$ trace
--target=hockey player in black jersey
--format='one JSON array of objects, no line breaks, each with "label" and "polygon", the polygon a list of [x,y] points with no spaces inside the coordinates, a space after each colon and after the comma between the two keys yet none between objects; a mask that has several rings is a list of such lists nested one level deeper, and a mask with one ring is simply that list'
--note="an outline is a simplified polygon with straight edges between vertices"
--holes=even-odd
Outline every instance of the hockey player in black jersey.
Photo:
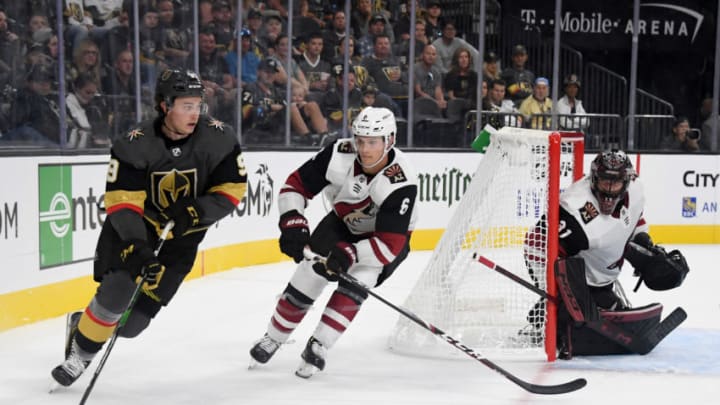
[{"label": "hockey player in black jersey", "polygon": [[[299,263],[295,272],[279,299],[265,334],[249,351],[254,362],[266,363],[296,328],[329,282],[337,281],[336,273],[347,272],[367,286],[379,286],[408,255],[410,235],[415,223],[417,186],[415,171],[402,152],[393,147],[396,135],[395,115],[389,109],[368,107],[357,116],[352,125],[353,139],[340,140],[326,147],[289,176],[279,195],[280,227],[281,235],[279,241],[281,251]],[[341,279],[325,307],[322,317],[301,356],[303,360],[295,374],[308,379],[315,371],[324,369],[327,350],[331,348],[349,326],[367,297],[367,293]],[[332,211],[325,216],[311,234],[303,213],[307,202],[323,190],[333,205]],[[307,245],[315,252],[327,257],[326,266],[303,260],[303,250]]]},{"label": "hockey player in black jersey", "polygon": [[[119,336],[131,338],[141,333],[161,309],[170,302],[193,265],[199,245],[209,226],[231,212],[246,193],[247,177],[240,147],[233,130],[221,122],[205,115],[204,88],[194,72],[169,69],[161,73],[157,83],[155,101],[158,117],[141,123],[125,135],[114,140],[106,180],[105,203],[107,214],[96,248],[93,277],[99,284],[96,293],[84,311],[69,316],[65,361],[52,370],[52,375],[59,384],[69,386],[79,377],[112,334],[127,306],[141,276],[147,276],[142,291],[126,322],[119,330]],[[156,258],[153,251],[162,229],[170,221],[175,222],[172,231]]]}]

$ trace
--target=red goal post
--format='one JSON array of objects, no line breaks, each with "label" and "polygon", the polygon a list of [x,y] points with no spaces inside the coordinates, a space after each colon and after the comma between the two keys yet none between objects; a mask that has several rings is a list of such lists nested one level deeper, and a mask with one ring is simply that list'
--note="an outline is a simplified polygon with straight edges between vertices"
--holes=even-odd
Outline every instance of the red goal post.
[{"label": "red goal post", "polygon": [[[483,266],[474,257],[485,256],[520,277],[536,284],[552,295],[556,295],[553,266],[558,253],[559,196],[562,189],[583,176],[584,135],[580,133],[558,132],[506,127],[491,136],[491,142],[481,159],[473,178],[453,214],[429,261],[403,305],[422,318],[462,340],[465,345],[475,349],[535,353],[553,361],[556,356],[556,308],[550,303],[539,316],[527,316],[539,297],[521,285]],[[438,345],[434,336],[401,318],[392,333],[388,344],[392,350],[411,354],[448,356],[445,345]],[[532,253],[543,259],[533,263],[537,280],[531,280],[523,253],[525,238],[543,216],[547,217],[546,243],[534,248]],[[529,325],[537,335],[530,339],[518,332]]]}]

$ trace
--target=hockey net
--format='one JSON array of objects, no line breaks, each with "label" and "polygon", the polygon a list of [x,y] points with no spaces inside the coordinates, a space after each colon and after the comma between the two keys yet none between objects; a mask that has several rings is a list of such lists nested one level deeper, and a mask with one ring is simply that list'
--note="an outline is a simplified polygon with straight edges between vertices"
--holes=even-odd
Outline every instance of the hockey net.
[{"label": "hockey net", "polygon": [[[529,312],[540,299],[537,295],[513,281],[479,263],[477,257],[482,255],[532,283],[523,255],[523,243],[526,233],[534,228],[539,219],[549,211],[551,228],[545,230],[550,245],[543,243],[535,246],[535,253],[542,265],[536,285],[554,295],[554,279],[548,279],[547,267],[557,255],[557,235],[559,191],[582,176],[583,136],[576,133],[561,133],[506,127],[495,134],[473,177],[471,182],[433,253],[430,260],[407,299],[404,306],[426,321],[438,327],[467,346],[476,349],[543,354],[543,347],[549,361],[555,360],[555,311],[552,306],[529,317]],[[389,340],[390,349],[405,353],[443,356],[452,352],[452,348],[408,319],[401,316]]]}]

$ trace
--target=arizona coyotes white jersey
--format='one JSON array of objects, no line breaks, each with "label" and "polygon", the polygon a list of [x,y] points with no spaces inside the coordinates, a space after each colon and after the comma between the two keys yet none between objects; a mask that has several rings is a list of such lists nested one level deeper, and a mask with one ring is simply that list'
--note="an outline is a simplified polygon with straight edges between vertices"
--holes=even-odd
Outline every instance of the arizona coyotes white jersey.
[{"label": "arizona coyotes white jersey", "polygon": [[585,261],[587,284],[593,286],[605,286],[615,281],[619,276],[627,243],[636,233],[647,232],[648,227],[643,217],[644,204],[645,200],[643,187],[638,178],[631,181],[620,203],[611,215],[604,215],[600,213],[598,201],[591,191],[591,182],[588,176],[567,188],[560,196],[560,224],[559,231],[561,256],[581,256]]},{"label": "arizona coyotes white jersey", "polygon": [[280,214],[293,210],[303,213],[308,200],[323,190],[327,198],[332,202],[333,210],[352,234],[367,237],[356,244],[359,262],[370,260],[379,264],[386,264],[392,261],[404,245],[409,234],[414,228],[417,214],[415,204],[417,193],[417,175],[400,150],[394,149],[388,152],[389,160],[387,164],[381,171],[374,175],[366,175],[357,161],[354,143],[351,139],[343,139],[325,148],[289,176],[279,195]]}]

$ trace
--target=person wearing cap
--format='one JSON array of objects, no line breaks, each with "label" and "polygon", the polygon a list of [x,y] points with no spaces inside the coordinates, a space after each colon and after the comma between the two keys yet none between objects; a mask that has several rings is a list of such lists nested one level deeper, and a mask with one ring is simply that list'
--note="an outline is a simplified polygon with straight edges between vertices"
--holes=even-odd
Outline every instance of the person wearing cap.
[{"label": "person wearing cap", "polygon": [[507,91],[508,95],[517,105],[532,94],[532,87],[535,80],[535,74],[526,68],[526,64],[528,59],[528,55],[525,46],[518,44],[513,47],[512,52],[512,64],[502,71],[501,76],[502,80],[507,83]]},{"label": "person wearing cap", "polygon": [[357,47],[357,53],[362,57],[363,57],[373,54],[374,42],[375,37],[385,33],[386,23],[385,17],[382,14],[376,13],[369,20],[367,33],[358,40]]},{"label": "person wearing cap", "polygon": [[443,28],[446,23],[441,15],[442,13],[441,5],[439,0],[428,0],[426,3],[426,11],[424,14],[424,19],[426,26],[426,34],[430,43],[432,43],[443,35]]},{"label": "person wearing cap", "polygon": [[447,73],[451,65],[453,56],[458,49],[463,48],[467,49],[471,54],[472,60],[476,60],[478,56],[478,51],[470,44],[460,38],[456,37],[456,28],[454,22],[450,21],[447,21],[442,30],[442,36],[431,43],[436,47],[438,57],[437,57],[435,64],[443,74]]},{"label": "person wearing cap", "polygon": [[210,25],[214,34],[216,43],[216,47],[220,56],[224,56],[228,52],[235,37],[234,19],[230,3],[224,0],[213,2],[212,11],[212,15],[213,19]]},{"label": "person wearing cap", "polygon": [[[551,125],[551,117],[547,116],[552,113],[552,100],[548,97],[549,81],[546,77],[538,77],[534,83],[532,94],[522,101],[519,108],[519,112],[525,117],[525,122],[529,124],[530,128],[537,129],[550,129]],[[544,116],[537,116],[539,114]]]},{"label": "person wearing cap", "polygon": [[284,22],[279,12],[275,10],[265,10],[263,13],[263,23],[259,33],[257,41],[260,45],[261,49],[266,50],[270,48],[274,44],[281,33],[283,33],[283,26]]},{"label": "person wearing cap", "polygon": [[498,80],[501,79],[500,63],[498,55],[494,51],[490,51],[486,53],[483,61],[483,65],[482,72],[483,80],[485,80],[489,83],[494,80]]},{"label": "person wearing cap", "polygon": [[248,138],[250,142],[272,135],[280,134],[284,130],[286,98],[284,87],[277,86],[273,80],[278,71],[278,64],[276,60],[268,58],[261,61],[257,67],[257,81],[249,83],[242,88],[242,123],[243,131],[250,131]]},{"label": "person wearing cap", "polygon": [[557,101],[557,112],[559,116],[559,123],[561,128],[569,130],[583,130],[587,128],[589,124],[587,117],[569,117],[569,115],[585,115],[586,113],[581,101],[576,97],[582,84],[576,74],[569,74],[564,81],[564,87],[565,95]]},{"label": "person wearing cap", "polygon": [[52,93],[55,76],[50,67],[41,64],[29,66],[27,71],[25,85],[18,90],[12,103],[8,116],[11,130],[2,139],[13,141],[25,141],[47,146],[56,146],[60,144],[60,119],[57,98]]}]

